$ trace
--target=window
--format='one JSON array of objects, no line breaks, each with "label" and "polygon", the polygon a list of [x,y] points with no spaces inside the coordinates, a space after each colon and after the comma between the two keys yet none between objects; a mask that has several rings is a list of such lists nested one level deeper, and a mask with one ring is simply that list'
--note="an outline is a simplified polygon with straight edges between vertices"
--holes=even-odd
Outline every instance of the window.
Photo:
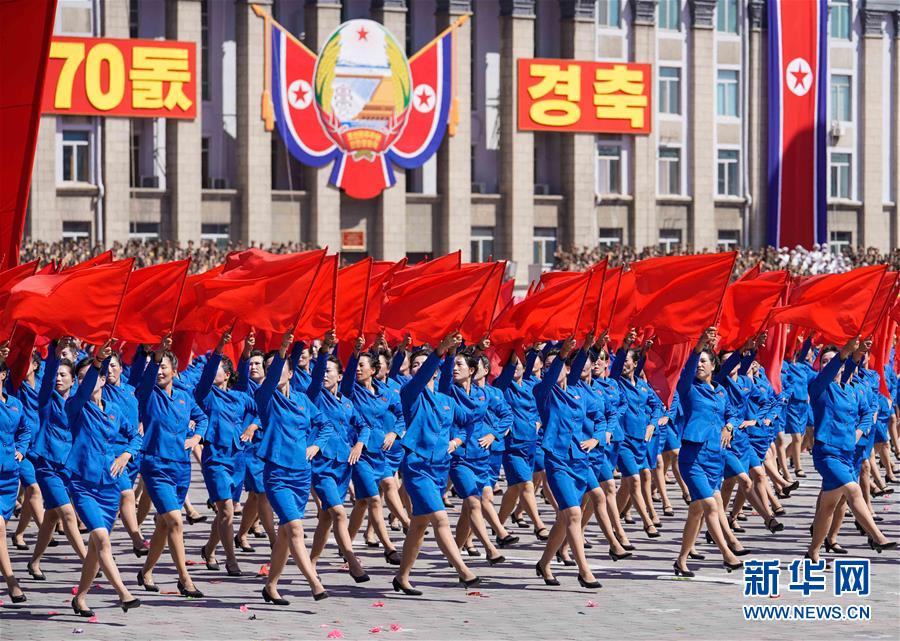
[{"label": "window", "polygon": [[831,79],[831,120],[850,122],[852,119],[851,86],[851,77],[847,75],[832,74]]},{"label": "window", "polygon": [[[201,94],[202,100],[211,100],[210,86],[209,59],[209,15],[208,0],[201,0]],[[132,0],[133,5],[135,0]]]},{"label": "window", "polygon": [[661,147],[659,150],[659,194],[664,195],[673,195],[681,193],[681,181],[680,148],[673,148]]},{"label": "window", "polygon": [[622,145],[610,144],[602,142],[597,146],[597,194],[622,194]]},{"label": "window", "polygon": [[842,253],[845,248],[849,249],[852,243],[852,232],[846,231],[831,231],[829,234],[829,248],[833,253],[838,254]]},{"label": "window", "polygon": [[740,230],[719,230],[717,238],[717,248],[721,251],[729,251],[737,249],[740,244]]},{"label": "window", "polygon": [[90,238],[91,228],[90,222],[86,221],[63,221],[63,227],[62,236],[63,240],[76,241]]},{"label": "window", "polygon": [[717,195],[722,196],[739,196],[739,154],[738,150],[728,150],[718,149],[717,172]]},{"label": "window", "polygon": [[658,7],[658,24],[660,29],[676,30],[680,30],[680,0],[659,0]]},{"label": "window", "polygon": [[133,39],[135,38],[139,38],[140,28],[140,17],[139,4],[137,0],[131,0],[129,4],[129,37]]},{"label": "window", "polygon": [[129,239],[142,242],[159,239],[160,235],[160,223],[156,222],[129,222]]},{"label": "window", "polygon": [[680,105],[681,69],[676,67],[659,67],[659,113],[672,114],[680,114],[681,110]]},{"label": "window", "polygon": [[608,249],[622,245],[623,233],[622,228],[599,228],[598,243],[600,248]]},{"label": "window", "polygon": [[470,240],[471,244],[471,262],[487,262],[492,256],[494,252],[493,246],[494,242],[494,227],[472,227]]},{"label": "window", "polygon": [[203,223],[201,226],[201,241],[212,241],[220,248],[225,248],[230,239],[230,228],[229,224],[223,223]]},{"label": "window", "polygon": [[717,0],[717,30],[721,32],[738,33],[738,7],[737,0]]},{"label": "window", "polygon": [[830,164],[830,198],[851,199],[851,154],[844,152],[832,152]]},{"label": "window", "polygon": [[54,33],[71,36],[93,36],[93,0],[59,0],[56,17],[54,24]]},{"label": "window", "polygon": [[86,183],[90,182],[90,155],[91,133],[87,130],[63,130],[62,135],[62,142],[61,157],[62,163],[61,182],[77,182]]},{"label": "window", "polygon": [[659,248],[661,252],[668,254],[674,252],[681,244],[682,233],[680,229],[661,229],[659,233]]},{"label": "window", "polygon": [[717,75],[717,113],[719,116],[732,117],[739,117],[739,95],[738,70],[719,69]]},{"label": "window", "polygon": [[533,254],[533,263],[550,269],[555,263],[556,240],[556,228],[548,228],[534,227]]},{"label": "window", "polygon": [[830,0],[830,7],[829,15],[830,25],[830,34],[832,38],[836,38],[849,40],[851,32],[851,13],[850,0]]},{"label": "window", "polygon": [[598,24],[602,26],[613,27],[619,27],[620,23],[620,11],[621,0],[601,0],[598,4]]}]

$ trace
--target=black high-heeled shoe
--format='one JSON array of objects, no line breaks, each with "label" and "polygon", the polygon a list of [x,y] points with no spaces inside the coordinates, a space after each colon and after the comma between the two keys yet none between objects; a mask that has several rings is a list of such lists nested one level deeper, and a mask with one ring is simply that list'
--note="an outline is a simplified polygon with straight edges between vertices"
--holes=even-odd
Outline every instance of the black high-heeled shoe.
[{"label": "black high-heeled shoe", "polygon": [[400,565],[401,561],[401,556],[395,548],[394,550],[385,551],[384,554],[385,561],[389,564],[394,565]]},{"label": "black high-heeled shoe", "polygon": [[177,589],[181,595],[190,598],[201,598],[204,596],[202,592],[196,589],[192,590],[188,590],[181,581],[177,581]]},{"label": "black high-heeled shoe", "polygon": [[254,548],[248,544],[242,543],[239,535],[235,535],[234,540],[235,546],[243,552],[254,552]]},{"label": "black high-heeled shoe", "polygon": [[634,518],[630,516],[625,516],[620,514],[620,518],[622,519],[624,523],[629,524],[634,524],[635,522]]},{"label": "black high-heeled shoe", "polygon": [[473,545],[469,545],[464,548],[468,556],[473,557],[480,557],[481,555],[480,551]]},{"label": "black high-heeled shoe", "polygon": [[521,528],[528,528],[528,522],[521,516],[517,517],[513,516],[511,520],[517,526]]},{"label": "black high-heeled shoe", "polygon": [[141,602],[138,598],[134,598],[128,601],[120,601],[120,607],[122,608],[123,612],[127,612],[128,610],[136,608],[141,606]]},{"label": "black high-heeled shoe", "polygon": [[674,509],[670,506],[671,507],[664,507],[663,510],[663,515],[667,517],[674,517],[675,513]]},{"label": "black high-heeled shoe", "polygon": [[696,553],[692,551],[691,550],[688,554],[689,559],[694,560],[705,560],[706,558],[705,554],[700,553]]},{"label": "black high-heeled shoe", "polygon": [[226,561],[226,571],[228,576],[235,577],[240,577],[244,575],[244,574],[239,568],[235,566],[230,568]]},{"label": "black high-heeled shoe", "polygon": [[615,562],[632,556],[632,553],[626,550],[624,553],[620,554],[615,553],[611,547],[610,547],[608,551],[609,557]]},{"label": "black high-heeled shoe", "polygon": [[598,589],[602,587],[601,582],[594,580],[596,581],[589,582],[584,579],[580,573],[578,575],[578,581],[581,587],[588,589]]},{"label": "black high-heeled shoe", "polygon": [[824,545],[826,552],[843,555],[848,554],[848,551],[836,542],[831,541],[826,537],[824,540]]},{"label": "black high-heeled shoe", "polygon": [[154,592],[159,592],[160,588],[154,583],[150,583],[145,581],[144,574],[142,570],[138,570],[137,575],[137,582],[139,586],[144,588],[145,591]]},{"label": "black high-heeled shoe", "polygon": [[564,558],[560,552],[557,552],[555,556],[557,561],[565,566],[569,566],[569,567],[577,565],[575,561],[571,559]]},{"label": "black high-heeled shoe", "polygon": [[749,549],[745,548],[740,550],[736,550],[733,546],[729,544],[728,547],[731,552],[736,556],[745,556],[751,553]]},{"label": "black high-heeled shoe", "polygon": [[623,543],[621,537],[619,537],[616,533],[615,537],[616,535],[617,540],[622,547],[627,551],[633,551],[636,549],[634,545],[629,543],[627,545]]},{"label": "black high-heeled shoe", "polygon": [[539,561],[535,566],[536,575],[544,580],[545,585],[552,586],[559,586],[560,582],[555,577],[551,578],[547,577],[545,572],[541,566]]},{"label": "black high-heeled shoe", "polygon": [[691,578],[695,576],[694,572],[684,568],[680,567],[677,559],[673,564],[674,571],[676,576],[680,576],[688,578]]},{"label": "black high-heeled shoe", "polygon": [[583,545],[584,549],[591,549],[595,546],[585,539],[583,542]]},{"label": "black high-heeled shoe", "polygon": [[464,586],[465,589],[468,589],[477,585],[481,582],[481,578],[479,576],[475,576],[474,578],[469,580],[465,580],[461,578],[459,579],[459,583]]},{"label": "black high-heeled shoe", "polygon": [[88,609],[81,609],[77,604],[77,596],[72,598],[71,605],[74,612],[78,615],[82,617],[91,617],[95,616],[94,610]]},{"label": "black high-heeled shoe", "polygon": [[714,540],[710,532],[707,530],[705,533],[705,539],[707,544],[714,544]]},{"label": "black high-heeled shoe", "polygon": [[[644,530],[648,538],[658,538],[662,535],[657,531],[653,532],[650,532],[650,527],[652,526],[644,526]],[[651,527],[656,527],[655,524]]]},{"label": "black high-heeled shoe", "polygon": [[20,542],[16,539],[15,533],[10,533],[10,539],[12,544],[15,549],[21,551],[30,549],[29,547],[24,541]]},{"label": "black high-heeled shoe", "polygon": [[323,590],[323,591],[312,595],[315,601],[320,601],[329,598],[329,594],[327,590]]},{"label": "black high-heeled shoe", "polygon": [[740,526],[736,521],[737,520],[729,521],[729,526],[733,533],[745,533],[746,529]]},{"label": "black high-heeled shoe", "polygon": [[12,603],[17,604],[26,602],[27,598],[24,592],[19,595],[10,595]]},{"label": "black high-heeled shoe", "polygon": [[189,525],[193,525],[197,523],[202,523],[207,521],[207,516],[198,514],[195,518],[190,515],[186,515],[186,520]]},{"label": "black high-heeled shoe", "polygon": [[859,520],[854,519],[854,525],[856,529],[860,535],[868,536],[867,532],[865,530],[862,526],[858,521]]},{"label": "black high-heeled shoe", "polygon": [[870,536],[868,541],[870,548],[874,550],[880,554],[884,550],[893,549],[897,547],[897,541],[889,541],[882,544],[876,543]]},{"label": "black high-heeled shoe", "polygon": [[267,586],[264,586],[261,591],[261,593],[265,603],[270,603],[277,606],[286,606],[290,604],[288,600],[281,598],[277,598],[271,595],[269,591]]},{"label": "black high-heeled shoe", "polygon": [[354,582],[358,584],[370,581],[370,576],[364,571],[361,575],[355,576],[351,573],[350,575]]},{"label": "black high-heeled shoe", "polygon": [[507,560],[503,555],[499,555],[493,558],[488,557],[487,560],[490,566],[492,566],[503,563]]},{"label": "black high-heeled shoe", "polygon": [[411,587],[406,587],[401,584],[397,578],[392,579],[392,586],[395,592],[398,592],[410,596],[420,596],[424,593],[422,591],[415,589]]},{"label": "black high-heeled shoe", "polygon": [[772,533],[776,533],[784,530],[784,525],[778,521],[773,517],[766,522],[766,528]]},{"label": "black high-heeled shoe", "polygon": [[507,536],[503,537],[497,537],[496,540],[497,545],[501,548],[505,548],[510,547],[514,545],[519,542],[519,537],[515,536],[511,534],[507,534]]},{"label": "black high-heeled shoe", "polygon": [[148,555],[149,551],[147,548],[141,547],[135,547],[133,546],[132,550],[136,557],[139,558]]},{"label": "black high-heeled shoe", "polygon": [[773,510],[773,515],[777,517],[783,516],[786,514],[786,510],[782,507],[778,507],[780,508]]},{"label": "black high-heeled shoe", "polygon": [[726,562],[723,562],[723,567],[730,573],[735,570],[743,568],[744,564],[741,560],[737,564],[730,564]]},{"label": "black high-heeled shoe", "polygon": [[372,548],[376,548],[380,547],[380,542],[378,541],[374,541],[366,540],[365,543],[367,547]]},{"label": "black high-heeled shoe", "polygon": [[742,512],[741,512],[736,516],[736,520],[741,521],[747,521],[748,517]]},{"label": "black high-heeled shoe", "polygon": [[[534,534],[537,539],[541,541],[547,541],[549,537],[549,529],[545,527],[543,528],[534,528]],[[547,534],[541,534],[545,532]]]},{"label": "black high-heeled shoe", "polygon": [[33,561],[28,561],[26,568],[27,572],[33,580],[40,581],[45,581],[46,577],[43,572],[35,572],[33,569]]},{"label": "black high-heeled shoe", "polygon": [[220,569],[218,562],[214,561],[210,561],[205,548],[205,543],[200,549],[200,555],[205,564],[207,569],[213,571],[219,571]]}]

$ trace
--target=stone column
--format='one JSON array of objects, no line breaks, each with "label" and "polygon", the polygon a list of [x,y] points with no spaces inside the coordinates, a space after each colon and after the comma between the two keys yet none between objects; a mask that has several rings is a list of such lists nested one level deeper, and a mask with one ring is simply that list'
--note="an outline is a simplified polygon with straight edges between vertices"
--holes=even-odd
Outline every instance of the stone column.
[{"label": "stone column", "polygon": [[749,239],[741,239],[746,243],[754,247],[764,246],[766,241],[767,197],[768,182],[767,165],[768,105],[767,100],[767,63],[766,42],[764,31],[766,6],[764,0],[749,0],[749,23],[750,27],[749,58],[746,73],[748,73],[749,113],[744,115],[749,123],[749,135],[747,156],[749,163],[749,189],[752,199],[750,210]]},{"label": "stone column", "polygon": [[[893,129],[893,170],[892,174],[893,190],[891,197],[894,203],[894,207],[892,215],[891,236],[891,248],[897,248],[900,244],[900,126],[895,119]],[[894,89],[893,106],[893,112],[895,116],[900,107],[900,10],[892,12],[895,41],[893,45],[892,84]]]},{"label": "stone column", "polygon": [[[367,245],[374,258],[397,261],[406,255],[406,181],[405,170],[393,164],[396,185],[383,191],[377,199],[373,224],[370,228],[373,232],[373,238],[367,239]],[[372,18],[381,23],[392,33],[400,47],[404,47],[406,39],[406,0],[372,0],[371,7]],[[413,52],[405,52],[409,55]]]},{"label": "stone column", "polygon": [[[328,246],[331,251],[338,251],[340,247],[340,191],[328,184],[331,167],[319,168],[306,167],[305,183],[309,194],[309,204],[310,208],[308,225],[303,225],[305,240],[319,247]],[[305,44],[316,53],[320,51],[326,39],[341,23],[341,0],[306,0],[305,31]]]},{"label": "stone column", "polygon": [[60,240],[62,233],[62,220],[57,204],[57,115],[45,115],[41,117],[37,137],[29,196],[28,213],[24,235],[32,239],[53,242]]},{"label": "stone column", "polygon": [[254,241],[264,246],[272,244],[271,145],[271,132],[267,132],[261,119],[260,107],[264,81],[264,21],[254,13],[251,4],[257,4],[271,14],[271,0],[235,0],[236,71],[236,103],[237,119],[236,152],[237,156],[236,187],[239,193],[239,229],[232,232],[232,237],[236,237],[246,244]]},{"label": "stone column", "polygon": [[[166,120],[166,183],[170,201],[170,217],[161,221],[162,234],[164,238],[175,240],[185,243],[189,240],[199,241],[201,230],[201,208],[202,169],[197,155],[202,145],[202,106],[198,103],[196,119],[192,120],[170,119]],[[166,39],[196,43],[196,72],[199,79],[203,62],[201,58],[201,2],[197,0],[166,0]],[[201,98],[198,80],[196,100],[200,103]]]},{"label": "stone column", "polygon": [[500,80],[500,151],[501,161],[499,190],[503,198],[502,215],[497,236],[500,256],[516,262],[515,277],[521,286],[528,282],[528,267],[533,260],[534,208],[534,137],[531,131],[517,131],[517,59],[534,57],[534,36],[535,0],[500,0],[500,67],[503,71]]},{"label": "stone column", "polygon": [[[651,126],[651,133],[647,135],[634,135],[633,140],[634,151],[630,171],[633,183],[633,202],[631,216],[629,223],[630,237],[626,242],[630,242],[636,249],[657,245],[659,234],[656,205],[658,156],[656,127],[659,123],[653,122]],[[632,0],[633,20],[632,47],[631,58],[633,62],[651,64],[656,75],[656,40],[655,25],[657,0]]]},{"label": "stone column", "polygon": [[695,251],[715,250],[717,237],[714,211],[716,159],[716,149],[710,143],[710,128],[715,126],[715,54],[714,12],[717,0],[692,0],[690,5],[692,18],[692,30],[689,47],[690,69],[689,99],[690,127],[690,193],[692,200],[689,237]]},{"label": "stone column", "polygon": [[867,247],[876,247],[883,251],[888,250],[890,245],[887,237],[888,227],[883,208],[883,158],[884,144],[890,144],[884,138],[882,109],[884,93],[883,68],[884,56],[883,23],[887,16],[886,12],[863,7],[860,12],[862,31],[863,64],[860,65],[862,78],[861,97],[859,111],[862,161],[859,166],[859,198],[863,204],[860,223],[860,244]]},{"label": "stone column", "polygon": [[[437,153],[437,191],[441,199],[433,236],[433,246],[435,256],[462,249],[462,261],[470,260],[471,210],[471,75],[472,39],[472,22],[468,21],[456,30],[456,50],[455,83],[459,117],[454,137],[446,134]],[[471,0],[437,0],[435,16],[436,33],[440,33],[463,15],[472,12]]]},{"label": "stone column", "polygon": [[[561,245],[565,250],[577,246],[593,246],[597,243],[599,232],[593,185],[595,176],[595,135],[588,133],[562,133],[561,140],[562,193],[565,197],[563,225],[559,235]],[[560,40],[562,57],[584,61],[594,60],[595,55],[595,33],[594,16],[595,0],[568,0],[561,3]]]},{"label": "stone column", "polygon": [[[129,118],[113,117],[104,117],[100,119],[103,130],[101,156],[104,192],[103,197],[104,241],[107,246],[117,241],[123,243],[127,241],[129,233],[130,211],[130,150],[131,122]],[[129,38],[129,2],[104,2],[102,37],[111,38]]]}]

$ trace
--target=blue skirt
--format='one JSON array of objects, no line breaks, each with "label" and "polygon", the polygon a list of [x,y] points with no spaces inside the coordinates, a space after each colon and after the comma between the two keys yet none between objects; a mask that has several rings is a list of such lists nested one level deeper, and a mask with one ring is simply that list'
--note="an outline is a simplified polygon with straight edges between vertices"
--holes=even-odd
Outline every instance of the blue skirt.
[{"label": "blue skirt", "polygon": [[405,455],[405,449],[398,438],[389,450],[384,452],[385,457],[382,475],[382,479],[390,478],[397,474],[400,468]]},{"label": "blue skirt", "polygon": [[599,483],[614,479],[614,469],[610,462],[608,455],[607,448],[611,448],[613,444],[611,443],[606,446],[599,446],[592,451],[589,458],[591,468]]},{"label": "blue skirt", "polygon": [[692,501],[702,499],[712,498],[719,488],[723,477],[725,456],[723,451],[717,447],[712,447],[705,444],[689,441],[683,441],[679,454],[678,461],[679,469],[687,487]]},{"label": "blue skirt", "polygon": [[503,453],[502,462],[508,486],[512,486],[531,481],[533,477],[535,450],[535,442],[521,446],[514,446],[510,445]]},{"label": "blue skirt", "polygon": [[662,450],[662,444],[665,438],[665,431],[659,431],[664,430],[665,426],[657,426],[651,439],[647,444],[646,468],[654,471],[657,467],[658,456]]},{"label": "blue skirt", "polygon": [[490,483],[490,461],[488,456],[473,460],[459,456],[454,456],[451,460],[449,475],[457,495],[463,499],[473,496],[481,497],[484,489]]},{"label": "blue skirt", "polygon": [[784,423],[784,432],[788,434],[804,434],[807,423],[809,413],[807,401],[792,400],[788,402]]},{"label": "blue skirt", "polygon": [[889,418],[883,420],[879,417],[874,426],[875,433],[874,438],[874,444],[884,443],[889,441]]},{"label": "blue skirt", "polygon": [[356,501],[379,496],[379,483],[385,476],[385,456],[381,449],[374,452],[364,449],[362,455],[355,465],[351,466],[351,474]]},{"label": "blue skirt", "polygon": [[404,485],[412,504],[412,516],[421,516],[444,510],[443,493],[446,486],[450,465],[449,457],[436,461],[425,458],[411,451],[407,451],[401,466]]},{"label": "blue skirt", "polygon": [[75,511],[89,532],[100,528],[111,531],[118,513],[120,502],[120,492],[118,483],[104,484],[97,484],[91,483],[77,476],[69,478],[69,486]]},{"label": "blue skirt", "polygon": [[19,467],[18,471],[20,480],[23,486],[26,487],[37,484],[34,466],[32,462],[31,462],[26,455],[19,463]]},{"label": "blue skirt", "polygon": [[263,475],[266,495],[281,524],[303,518],[309,497],[311,477],[311,471],[309,467],[301,469],[293,469],[280,466],[269,461],[265,461]]},{"label": "blue skirt", "polygon": [[242,454],[245,467],[244,484],[248,491],[253,493],[260,494],[265,493],[265,485],[263,479],[264,461],[256,455],[256,447],[245,449]]},{"label": "blue skirt", "polygon": [[0,517],[5,521],[9,521],[13,514],[18,493],[19,485],[19,473],[17,469],[0,472]]},{"label": "blue skirt", "polygon": [[591,475],[587,457],[574,459],[561,459],[551,452],[544,450],[547,481],[552,493],[558,504],[560,510],[576,507],[580,507],[583,496],[588,489],[588,480]]},{"label": "blue skirt", "polygon": [[240,497],[243,476],[238,474],[238,459],[243,457],[241,452],[220,448],[208,443],[204,445],[201,457],[201,471],[210,500],[214,502],[234,500],[235,492]]},{"label": "blue skirt", "polygon": [[123,471],[116,479],[116,484],[120,493],[134,489],[135,482],[140,471],[139,460],[131,459]]},{"label": "blue skirt", "polygon": [[854,468],[854,451],[841,449],[820,441],[815,441],[812,451],[814,467],[822,478],[822,491],[830,491],[857,481],[858,475]]},{"label": "blue skirt", "polygon": [[144,455],[140,466],[141,475],[154,507],[160,515],[174,511],[181,511],[187,495],[191,479],[191,466],[189,461],[175,461],[164,459],[154,455]]},{"label": "blue skirt", "polygon": [[68,475],[65,470],[63,464],[53,462],[38,456],[31,458],[33,464],[37,482],[40,488],[45,509],[54,509],[71,503],[67,487]]},{"label": "blue skirt", "polygon": [[498,483],[503,459],[503,451],[492,451],[490,457],[489,464],[490,462],[489,471],[488,486],[492,488]]},{"label": "blue skirt", "polygon": [[342,505],[348,490],[351,477],[351,466],[346,462],[341,462],[326,458],[320,454],[313,459],[311,463],[312,470],[311,477],[311,484],[322,505],[322,509],[327,510],[337,506]]},{"label": "blue skirt", "polygon": [[638,475],[642,469],[648,469],[647,460],[648,443],[642,438],[633,437],[626,434],[624,439],[621,443],[618,459],[618,467],[623,477],[627,477]]},{"label": "blue skirt", "polygon": [[533,472],[541,472],[545,471],[545,461],[544,452],[543,448],[538,445],[535,450],[534,457],[534,467]]},{"label": "blue skirt", "polygon": [[677,427],[670,421],[667,427],[665,438],[665,442],[662,449],[663,452],[667,452],[679,449],[681,446],[681,436]]},{"label": "blue skirt", "polygon": [[757,457],[762,463],[765,459],[772,441],[772,434],[761,434],[752,432],[748,432],[749,442]]}]

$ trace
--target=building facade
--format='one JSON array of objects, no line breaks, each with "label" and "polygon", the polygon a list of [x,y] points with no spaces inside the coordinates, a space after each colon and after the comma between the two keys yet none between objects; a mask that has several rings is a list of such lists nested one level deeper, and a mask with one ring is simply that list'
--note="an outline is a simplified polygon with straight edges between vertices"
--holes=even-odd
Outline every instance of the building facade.
[{"label": "building facade", "polygon": [[[462,248],[465,260],[510,259],[521,282],[552,263],[555,248],[602,244],[723,249],[766,242],[766,0],[255,0],[59,0],[56,34],[192,41],[197,42],[200,108],[194,121],[43,115],[37,146],[26,236],[43,240],[86,237],[101,243],[149,238],[273,243],[299,241],[339,250],[346,231],[362,232],[363,244],[347,257],[418,258]],[[342,20],[365,17],[384,23],[411,55],[462,14],[471,13],[457,40],[457,92],[461,117],[456,133],[423,168],[397,172],[397,184],[374,200],[352,200],[327,185],[327,169],[311,169],[291,158],[277,133],[264,131],[259,108],[263,82],[263,24],[250,5],[259,4],[315,52]],[[900,0],[829,0],[829,143],[828,225],[831,245],[865,245],[887,250],[900,245]],[[653,121],[650,135],[604,135],[519,131],[516,126],[516,59],[537,57],[651,63],[653,71]]]}]

